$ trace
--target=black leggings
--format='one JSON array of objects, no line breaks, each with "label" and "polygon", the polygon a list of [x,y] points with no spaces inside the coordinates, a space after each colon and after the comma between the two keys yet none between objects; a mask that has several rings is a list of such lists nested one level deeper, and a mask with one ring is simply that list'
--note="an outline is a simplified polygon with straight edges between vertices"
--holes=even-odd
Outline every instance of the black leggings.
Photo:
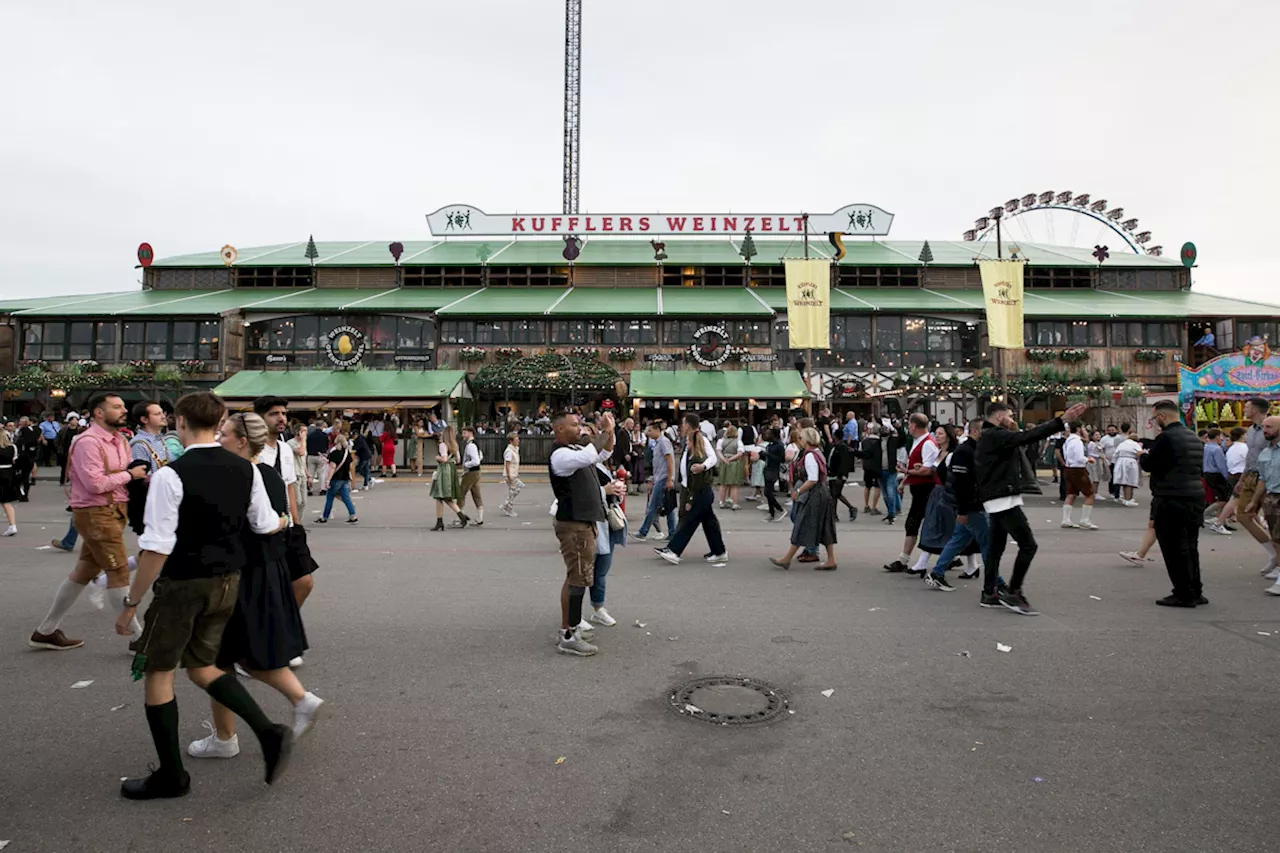
[{"label": "black leggings", "polygon": [[[833,501],[837,501],[843,504],[852,512],[857,512],[856,508],[843,495],[843,489],[846,484],[845,478],[834,478],[828,480],[828,485]],[[832,507],[835,508],[834,502]]]},{"label": "black leggings", "polygon": [[765,486],[764,491],[771,518],[783,513],[783,508],[778,501],[775,495],[775,490],[779,475],[779,471],[775,469],[770,469],[766,468],[764,475]]}]

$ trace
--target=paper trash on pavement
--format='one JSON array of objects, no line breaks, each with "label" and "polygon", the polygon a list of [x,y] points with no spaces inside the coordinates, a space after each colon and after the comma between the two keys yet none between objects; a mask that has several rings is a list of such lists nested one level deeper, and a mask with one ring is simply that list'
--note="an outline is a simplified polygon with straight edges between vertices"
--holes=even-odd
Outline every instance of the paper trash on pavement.
[{"label": "paper trash on pavement", "polygon": [[1006,653],[1011,652],[1012,648],[1011,646],[1007,645],[997,642],[996,647],[998,652],[1002,652]]},{"label": "paper trash on pavement", "polygon": [[565,763],[566,759],[564,756],[556,758],[555,765],[559,766]]},{"label": "paper trash on pavement", "polygon": [[825,697],[829,698],[834,694],[834,689],[827,689],[820,692]]},{"label": "paper trash on pavement", "polygon": [[83,680],[75,682],[71,685],[71,689],[79,689],[86,688],[95,682],[92,680]]},{"label": "paper trash on pavement", "polygon": [[634,627],[639,628],[643,628],[647,627],[647,623],[642,622],[637,618],[634,623]]}]

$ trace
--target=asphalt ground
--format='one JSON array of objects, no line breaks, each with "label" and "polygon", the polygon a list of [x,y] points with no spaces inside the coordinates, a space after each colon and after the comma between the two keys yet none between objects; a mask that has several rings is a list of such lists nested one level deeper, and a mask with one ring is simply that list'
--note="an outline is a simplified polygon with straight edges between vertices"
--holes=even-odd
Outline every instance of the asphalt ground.
[{"label": "asphalt ground", "polygon": [[[194,790],[181,800],[138,803],[119,798],[120,777],[141,773],[154,756],[129,658],[108,614],[79,601],[62,626],[86,646],[69,652],[36,651],[25,644],[74,558],[43,547],[68,524],[59,488],[42,482],[19,511],[19,535],[0,541],[0,694],[3,698],[0,836],[8,851],[677,851],[1262,851],[1280,847],[1273,824],[1280,600],[1262,593],[1260,550],[1244,535],[1202,537],[1208,606],[1185,611],[1154,606],[1169,587],[1161,562],[1129,567],[1115,552],[1137,546],[1148,510],[1098,506],[1098,532],[1058,529],[1059,507],[1037,498],[1028,511],[1042,546],[1025,591],[1042,616],[979,609],[976,580],[947,595],[880,568],[900,550],[901,531],[868,518],[839,524],[839,572],[778,571],[765,558],[784,551],[789,526],[762,524],[760,511],[721,512],[732,559],[724,569],[703,564],[704,539],[696,535],[681,566],[669,566],[639,542],[618,551],[609,580],[609,607],[620,625],[595,631],[601,654],[585,660],[555,653],[562,568],[547,511],[549,487],[531,483],[513,520],[495,512],[506,491],[495,483],[484,488],[491,510],[484,528],[429,533],[434,511],[424,483],[400,479],[357,495],[361,523],[312,527],[311,542],[321,568],[303,613],[312,647],[300,676],[328,705],[276,786],[263,785],[257,745],[246,731],[236,760],[188,760]],[[680,717],[667,707],[670,689],[685,678],[718,674],[746,675],[785,690],[793,713],[766,727],[718,727]],[[180,679],[183,742],[202,736],[208,697]],[[257,683],[250,688],[274,718],[288,720],[287,702]]]}]

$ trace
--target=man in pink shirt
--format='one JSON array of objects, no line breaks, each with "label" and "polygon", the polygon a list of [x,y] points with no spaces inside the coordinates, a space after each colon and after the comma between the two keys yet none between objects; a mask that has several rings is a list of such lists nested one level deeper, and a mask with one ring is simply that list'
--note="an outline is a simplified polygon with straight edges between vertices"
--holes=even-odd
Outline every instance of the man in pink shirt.
[{"label": "man in pink shirt", "polygon": [[[70,576],[61,583],[48,616],[29,638],[28,646],[41,649],[66,650],[82,647],[82,640],[68,638],[59,628],[60,623],[90,581],[105,571],[107,578],[107,597],[115,610],[122,611],[129,584],[129,571],[123,535],[127,520],[127,482],[145,477],[145,467],[129,467],[131,453],[119,429],[127,424],[127,410],[122,399],[116,394],[101,392],[92,396],[87,405],[92,423],[75,441],[67,466],[74,525],[83,541],[79,558]],[[135,619],[134,639],[142,632]]]}]

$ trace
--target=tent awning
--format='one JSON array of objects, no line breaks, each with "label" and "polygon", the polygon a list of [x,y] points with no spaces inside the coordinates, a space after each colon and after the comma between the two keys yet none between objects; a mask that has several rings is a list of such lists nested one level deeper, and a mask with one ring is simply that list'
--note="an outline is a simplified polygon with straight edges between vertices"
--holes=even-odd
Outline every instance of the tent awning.
[{"label": "tent awning", "polygon": [[800,373],[794,370],[764,371],[731,370],[727,371],[671,370],[636,370],[631,373],[630,394],[636,398],[702,400],[791,400],[809,396]]},{"label": "tent awning", "polygon": [[375,403],[389,408],[399,405],[401,401],[430,400],[468,396],[465,370],[430,370],[426,371],[374,370],[336,371],[303,369],[283,371],[276,370],[240,371],[216,387],[213,392],[225,399],[235,401],[249,399],[268,394],[308,403],[313,407],[325,401],[333,408],[368,407]]}]

